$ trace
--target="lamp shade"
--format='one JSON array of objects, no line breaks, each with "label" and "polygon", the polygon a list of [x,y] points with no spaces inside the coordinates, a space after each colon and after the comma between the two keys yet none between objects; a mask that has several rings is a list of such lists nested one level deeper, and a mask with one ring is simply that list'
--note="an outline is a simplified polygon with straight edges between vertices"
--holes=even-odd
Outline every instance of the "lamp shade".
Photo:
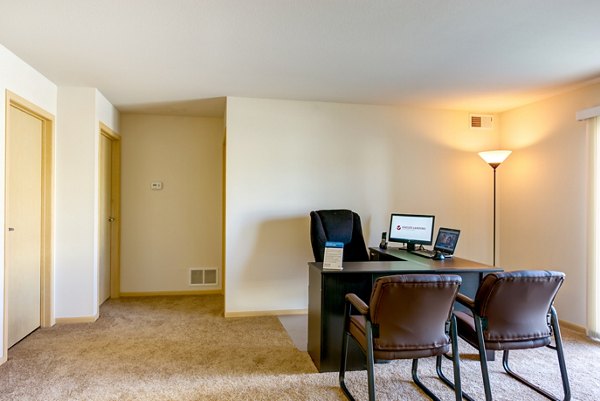
[{"label": "lamp shade", "polygon": [[509,150],[495,150],[492,151],[479,152],[479,156],[487,163],[493,168],[495,169],[513,152]]}]

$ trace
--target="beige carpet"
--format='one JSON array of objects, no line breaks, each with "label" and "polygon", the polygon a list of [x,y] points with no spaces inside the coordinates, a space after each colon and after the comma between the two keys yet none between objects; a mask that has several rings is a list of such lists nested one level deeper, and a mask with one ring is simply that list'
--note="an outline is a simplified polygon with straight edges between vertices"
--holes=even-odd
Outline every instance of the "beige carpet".
[{"label": "beige carpet", "polygon": [[[39,330],[9,350],[9,361],[0,367],[0,400],[299,400],[345,400],[339,389],[335,373],[318,374],[307,353],[297,350],[276,317],[223,319],[223,298],[219,296],[190,297],[138,298],[109,301],[102,307],[100,320],[91,324],[62,325],[49,329]],[[574,400],[600,400],[600,346],[571,331],[563,330]],[[378,396],[380,400],[415,400],[428,399],[410,383],[410,361],[399,361],[376,367]],[[534,375],[539,380],[547,379],[549,388],[561,395],[554,355],[546,349],[527,353],[514,352],[515,366],[522,365],[520,371]],[[495,400],[534,400],[543,399],[500,373],[500,360],[491,365]],[[462,374],[465,388],[478,399],[483,399],[478,363],[474,358],[473,350],[463,346]],[[433,363],[423,363],[420,370],[424,380],[445,400],[453,400],[453,394],[433,377]],[[349,386],[362,401],[366,399],[366,375],[363,371],[348,373]],[[450,362],[445,365],[450,374]]]}]

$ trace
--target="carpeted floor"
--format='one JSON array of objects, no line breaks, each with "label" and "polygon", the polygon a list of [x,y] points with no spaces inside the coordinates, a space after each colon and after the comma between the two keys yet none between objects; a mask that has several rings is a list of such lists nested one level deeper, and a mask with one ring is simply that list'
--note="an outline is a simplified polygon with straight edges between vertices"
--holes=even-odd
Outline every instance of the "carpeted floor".
[{"label": "carpeted floor", "polygon": [[[276,317],[223,319],[223,298],[219,296],[197,296],[193,297],[160,297],[111,300],[104,304],[98,322],[87,324],[60,325],[50,329],[38,330],[9,350],[9,360],[0,367],[0,400],[100,400],[345,400],[339,389],[335,373],[317,373],[308,354],[296,348]],[[564,339],[574,400],[600,400],[600,344],[589,341],[577,333],[564,329]],[[398,361],[376,367],[378,400],[415,400],[428,399],[410,381],[410,361]],[[515,368],[540,380],[547,380],[550,389],[560,395],[561,387],[554,356],[548,349],[525,353],[514,352]],[[491,364],[494,396],[498,400],[538,400],[543,398],[507,378],[501,371],[501,360]],[[462,375],[465,389],[478,399],[483,398],[479,367],[473,350],[462,344]],[[445,400],[453,400],[453,393],[435,380],[432,361],[423,363],[420,369],[424,381]],[[367,399],[365,371],[348,373],[348,385],[361,401]],[[445,365],[450,375],[450,362]]]}]

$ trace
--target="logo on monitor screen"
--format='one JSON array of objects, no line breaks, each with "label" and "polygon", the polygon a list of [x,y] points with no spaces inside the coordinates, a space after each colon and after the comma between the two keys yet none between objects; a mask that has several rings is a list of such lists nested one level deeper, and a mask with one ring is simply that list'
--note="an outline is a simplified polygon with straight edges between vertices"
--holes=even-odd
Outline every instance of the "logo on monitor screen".
[{"label": "logo on monitor screen", "polygon": [[397,230],[401,230],[403,228],[406,230],[426,230],[426,227],[420,226],[406,226],[397,225]]}]

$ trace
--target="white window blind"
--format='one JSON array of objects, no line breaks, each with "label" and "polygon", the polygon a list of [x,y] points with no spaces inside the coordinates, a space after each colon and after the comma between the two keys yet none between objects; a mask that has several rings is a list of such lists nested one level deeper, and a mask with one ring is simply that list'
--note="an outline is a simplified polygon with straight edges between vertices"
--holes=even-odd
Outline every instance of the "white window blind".
[{"label": "white window blind", "polygon": [[589,337],[600,341],[600,224],[600,117],[600,106],[577,113],[577,120],[586,120],[587,124],[587,131],[589,155],[588,178],[588,259],[587,274],[588,278],[587,297],[587,334]]}]

